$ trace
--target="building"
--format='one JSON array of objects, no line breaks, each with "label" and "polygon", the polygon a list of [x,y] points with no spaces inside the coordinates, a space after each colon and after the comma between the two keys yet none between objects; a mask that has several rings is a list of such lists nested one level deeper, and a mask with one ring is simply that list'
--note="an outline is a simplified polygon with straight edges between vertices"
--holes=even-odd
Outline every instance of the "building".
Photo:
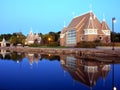
[{"label": "building", "polygon": [[40,44],[41,42],[41,37],[37,34],[33,34],[33,32],[31,30],[29,34],[28,34],[26,39],[25,42],[26,45],[36,44]]},{"label": "building", "polygon": [[3,39],[0,43],[0,46],[3,47],[10,46],[10,42],[6,41],[4,37]]},{"label": "building", "polygon": [[93,12],[89,12],[87,13],[82,15],[74,18],[73,19],[69,25],[68,27],[64,27],[62,31],[61,30],[60,39],[60,45],[63,46],[75,46],[78,42],[85,41],[92,41],[99,40],[104,43],[109,43],[111,42],[110,35],[110,31],[111,33],[110,29],[107,24],[104,18],[102,22],[102,23],[99,21]]}]

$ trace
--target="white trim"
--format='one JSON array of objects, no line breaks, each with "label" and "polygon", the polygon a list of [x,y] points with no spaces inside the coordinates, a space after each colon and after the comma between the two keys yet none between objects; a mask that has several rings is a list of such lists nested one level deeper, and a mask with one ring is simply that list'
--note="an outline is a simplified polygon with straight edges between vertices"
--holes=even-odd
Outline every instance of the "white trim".
[{"label": "white trim", "polygon": [[34,54],[28,54],[28,56],[34,56]]},{"label": "white trim", "polygon": [[98,72],[98,66],[85,66],[87,65],[83,66],[86,68],[84,70],[88,72]]},{"label": "white trim", "polygon": [[84,29],[84,33],[85,35],[89,35],[93,34],[97,35],[97,29]]},{"label": "white trim", "polygon": [[60,34],[60,38],[64,38],[65,34]]},{"label": "white trim", "polygon": [[28,43],[34,43],[34,41],[28,41]]},{"label": "white trim", "polygon": [[102,32],[106,35],[110,35],[110,30],[102,30]]}]

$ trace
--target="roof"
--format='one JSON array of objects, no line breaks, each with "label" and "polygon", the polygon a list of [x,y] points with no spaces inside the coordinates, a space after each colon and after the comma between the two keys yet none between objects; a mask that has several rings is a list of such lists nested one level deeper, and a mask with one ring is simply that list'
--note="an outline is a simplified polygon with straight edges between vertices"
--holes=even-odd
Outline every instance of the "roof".
[{"label": "roof", "polygon": [[102,24],[97,18],[93,12],[89,12],[85,14],[77,17],[75,18],[73,18],[73,19],[69,25],[69,26],[63,29],[62,32],[63,33],[67,31],[68,29],[72,28],[76,28],[78,30],[82,30],[82,33],[84,29],[97,29],[98,30],[98,34],[105,34],[101,31],[104,30],[110,30],[106,22],[102,22]]},{"label": "roof", "polygon": [[102,24],[102,30],[110,30],[110,29],[107,24],[106,21],[103,21]]},{"label": "roof", "polygon": [[[73,19],[71,23],[69,24],[68,28],[76,27],[80,22],[84,21],[85,23],[86,19],[90,18],[89,17],[89,13],[85,14],[81,16],[79,16]],[[85,20],[82,19],[86,18],[85,19]]]},{"label": "roof", "polygon": [[87,20],[87,24],[85,28],[86,29],[96,29],[97,27],[96,22],[98,22],[94,19],[96,19],[96,15],[95,17],[94,14],[90,12],[89,15],[89,20]]}]

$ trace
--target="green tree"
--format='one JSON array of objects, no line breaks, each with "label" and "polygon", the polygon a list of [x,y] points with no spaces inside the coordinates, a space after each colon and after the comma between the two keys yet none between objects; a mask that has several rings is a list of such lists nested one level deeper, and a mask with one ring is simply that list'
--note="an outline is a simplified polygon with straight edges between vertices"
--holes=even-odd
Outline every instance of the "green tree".
[{"label": "green tree", "polygon": [[25,36],[23,34],[19,34],[13,33],[12,37],[10,39],[10,43],[14,44],[12,45],[23,44],[24,46],[25,40]]}]

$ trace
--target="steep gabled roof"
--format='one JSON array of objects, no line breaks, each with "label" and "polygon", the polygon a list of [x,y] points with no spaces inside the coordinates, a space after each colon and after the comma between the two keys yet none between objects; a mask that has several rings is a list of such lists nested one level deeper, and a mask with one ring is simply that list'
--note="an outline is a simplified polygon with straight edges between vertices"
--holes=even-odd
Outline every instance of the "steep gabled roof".
[{"label": "steep gabled roof", "polygon": [[[86,18],[87,20],[89,16],[89,13],[82,15],[77,17],[73,19],[71,23],[69,24],[68,28],[72,28],[77,26],[78,24],[82,22],[86,22]],[[84,20],[82,19],[85,18]]]},{"label": "steep gabled roof", "polygon": [[6,42],[5,38],[3,38],[2,42]]},{"label": "steep gabled roof", "polygon": [[[69,24],[68,28],[79,27],[81,26],[81,28],[88,29],[95,29],[99,27],[100,28],[101,28],[101,24],[94,14],[92,13],[94,12],[90,12],[88,13],[87,13],[78,17],[74,18],[70,24]],[[83,24],[84,24],[84,25],[83,26]]]},{"label": "steep gabled roof", "polygon": [[73,19],[69,25],[68,27],[64,27],[61,33],[63,34],[64,33],[69,30],[73,29],[73,28],[77,30],[80,30],[82,34],[84,33],[84,29],[97,29],[98,35],[100,35],[105,34],[101,31],[104,30],[110,30],[106,22],[105,21],[105,20],[101,23],[97,18],[93,12],[89,12],[87,13],[82,15],[74,18]]},{"label": "steep gabled roof", "polygon": [[96,16],[91,12],[89,14],[89,20],[88,18],[87,23],[85,29],[96,29],[97,28],[96,23],[98,23],[100,22],[96,22],[95,18],[96,20]]},{"label": "steep gabled roof", "polygon": [[103,20],[102,23],[102,28],[100,29],[105,30],[110,30],[110,29],[107,24],[105,20]]}]

